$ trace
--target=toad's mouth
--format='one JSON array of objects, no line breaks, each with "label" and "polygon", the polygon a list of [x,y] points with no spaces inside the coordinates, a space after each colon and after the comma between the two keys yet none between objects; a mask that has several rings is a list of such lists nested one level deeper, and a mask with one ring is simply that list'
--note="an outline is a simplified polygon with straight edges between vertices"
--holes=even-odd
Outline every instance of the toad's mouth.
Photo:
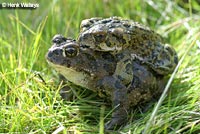
[{"label": "toad's mouth", "polygon": [[47,61],[50,66],[51,66],[58,72],[62,75],[68,80],[73,83],[82,87],[88,88],[89,90],[90,86],[89,88],[89,83],[91,83],[92,79],[90,75],[87,73],[80,71],[77,70],[73,68],[69,67],[69,68],[64,66],[58,65],[55,64],[48,60]]}]

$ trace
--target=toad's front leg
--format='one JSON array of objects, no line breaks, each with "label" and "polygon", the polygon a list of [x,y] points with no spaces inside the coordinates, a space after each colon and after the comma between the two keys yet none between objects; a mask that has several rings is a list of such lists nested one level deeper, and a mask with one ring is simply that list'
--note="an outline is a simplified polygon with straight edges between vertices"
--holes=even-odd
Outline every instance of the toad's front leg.
[{"label": "toad's front leg", "polygon": [[107,76],[100,80],[99,83],[100,88],[105,90],[111,94],[112,106],[114,110],[113,114],[112,112],[112,117],[110,121],[107,122],[105,126],[105,130],[112,130],[119,127],[124,124],[127,120],[128,110],[129,108],[127,94],[127,88],[116,78],[112,76]]},{"label": "toad's front leg", "polygon": [[60,82],[61,80],[62,82],[62,88],[60,90],[60,94],[62,98],[63,99],[67,101],[71,101],[73,96],[73,91],[72,93],[71,87],[67,86],[67,82],[68,82],[66,78],[65,80],[65,77],[61,75],[59,75]]}]

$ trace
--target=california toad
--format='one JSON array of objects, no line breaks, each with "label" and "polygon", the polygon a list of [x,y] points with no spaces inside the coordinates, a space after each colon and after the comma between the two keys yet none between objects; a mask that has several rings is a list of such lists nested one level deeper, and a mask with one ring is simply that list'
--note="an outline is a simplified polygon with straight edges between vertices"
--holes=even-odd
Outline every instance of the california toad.
[{"label": "california toad", "polygon": [[[118,52],[114,54],[106,51],[97,51],[92,47],[88,47],[81,45],[75,40],[66,38],[60,35],[55,35],[52,41],[53,45],[49,50],[46,56],[48,63],[70,82],[98,93],[102,97],[111,100],[113,109],[112,117],[110,121],[106,123],[105,128],[108,130],[113,129],[118,126],[120,126],[126,122],[131,107],[146,102],[150,100],[155,96],[161,93],[165,84],[165,75],[159,74],[156,70],[152,68],[151,64],[147,64],[144,60],[137,58],[133,58],[132,54],[137,56],[139,52],[135,53],[132,49],[123,49]],[[168,52],[170,53],[165,53],[171,57],[168,58],[177,58],[176,54],[172,51],[174,53]],[[146,48],[151,54],[150,50],[154,51],[158,49],[154,45],[154,49]],[[152,56],[147,55],[142,57],[147,60]],[[177,60],[175,60],[176,62],[172,64],[177,64]],[[165,47],[158,47],[164,49],[163,52]],[[170,59],[169,59],[169,61],[175,61]],[[151,44],[155,42],[151,42]],[[159,54],[157,55],[161,54],[156,51]],[[160,46],[161,44],[157,45]]]},{"label": "california toad", "polygon": [[[77,41],[72,39],[66,38],[61,35],[55,35],[52,41],[53,45],[49,50],[46,56],[48,63],[70,82],[98,93],[100,96],[112,101],[112,106],[114,110],[110,121],[104,126],[108,130],[113,129],[118,126],[121,126],[127,119],[130,109],[133,106],[144,103],[161,93],[166,82],[166,76],[173,71],[178,62],[178,58],[175,50],[164,42],[161,36],[149,28],[130,20],[125,20],[118,17],[105,18],[107,19],[97,18],[93,18],[82,21],[80,34]],[[62,91],[65,90],[70,91],[70,88],[65,88],[61,91],[61,95],[66,97]]]},{"label": "california toad", "polygon": [[178,60],[175,50],[169,45],[165,44],[161,36],[149,28],[137,22],[131,21],[133,20],[123,19],[119,17],[111,17],[109,18],[94,18],[83,20],[80,26],[81,30],[77,41],[79,42],[81,46],[88,47],[98,51],[107,51],[111,53],[111,54],[115,54],[121,52],[122,50],[129,49],[131,58],[134,58],[147,65],[152,69],[159,74],[164,75],[171,73],[174,69],[177,64]]}]

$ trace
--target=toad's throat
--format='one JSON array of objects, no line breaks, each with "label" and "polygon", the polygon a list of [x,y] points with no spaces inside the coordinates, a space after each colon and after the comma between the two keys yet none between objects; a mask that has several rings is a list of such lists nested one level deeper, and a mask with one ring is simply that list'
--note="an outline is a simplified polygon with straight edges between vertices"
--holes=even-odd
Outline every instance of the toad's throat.
[{"label": "toad's throat", "polygon": [[66,79],[73,83],[82,87],[90,89],[91,87],[90,88],[89,83],[93,82],[92,81],[92,77],[88,74],[83,72],[76,71],[75,69],[69,68],[62,66],[54,64],[50,62],[47,63],[51,64],[49,65],[56,69],[56,71],[63,75]]}]

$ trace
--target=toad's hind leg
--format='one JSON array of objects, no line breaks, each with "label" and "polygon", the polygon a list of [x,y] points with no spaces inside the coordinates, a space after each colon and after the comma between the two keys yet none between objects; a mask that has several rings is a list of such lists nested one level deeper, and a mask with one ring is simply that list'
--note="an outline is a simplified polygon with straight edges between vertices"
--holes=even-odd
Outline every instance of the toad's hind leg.
[{"label": "toad's hind leg", "polygon": [[[127,121],[129,112],[131,106],[135,106],[141,103],[149,101],[155,95],[160,92],[163,86],[161,86],[162,82],[162,76],[156,76],[158,75],[152,73],[152,69],[151,71],[147,66],[141,64],[140,62],[132,61],[132,63],[130,62],[126,62],[126,66],[125,71],[123,67],[124,73],[116,71],[115,75],[111,76],[107,76],[100,80],[98,84],[98,87],[106,92],[111,95],[111,98],[114,111],[113,111],[111,120],[106,123],[105,128],[107,130],[112,130],[118,128],[123,125]],[[126,73],[130,76],[130,72],[132,74],[130,78],[124,77]],[[125,79],[127,80],[122,80]]]},{"label": "toad's hind leg", "polygon": [[147,102],[151,100],[152,100],[152,98],[156,97],[160,94],[161,94],[163,90],[166,83],[166,79],[161,75],[156,74],[155,72],[148,67],[136,61],[134,61],[133,64],[133,79],[130,87],[127,92],[128,92],[128,95],[129,105],[133,106]]},{"label": "toad's hind leg", "polygon": [[122,84],[120,80],[115,77],[111,76],[107,76],[100,80],[98,85],[99,85],[100,88],[110,93],[112,102],[112,106],[114,111],[113,111],[111,120],[107,122],[105,126],[105,130],[112,130],[119,127],[124,124],[127,120],[127,118],[128,112],[127,112],[129,108],[127,96],[127,88]]}]

